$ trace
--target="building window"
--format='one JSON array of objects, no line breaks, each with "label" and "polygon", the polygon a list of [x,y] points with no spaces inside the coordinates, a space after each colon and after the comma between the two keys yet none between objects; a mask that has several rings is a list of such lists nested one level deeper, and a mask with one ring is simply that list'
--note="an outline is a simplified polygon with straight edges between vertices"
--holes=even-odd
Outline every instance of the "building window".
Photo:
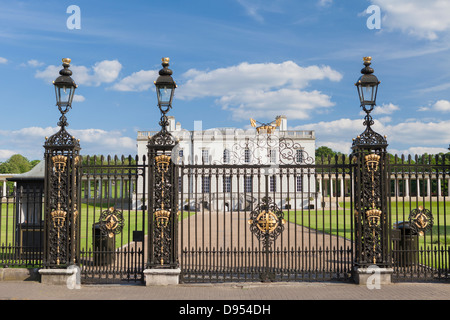
[{"label": "building window", "polygon": [[244,152],[244,162],[246,163],[250,163],[251,158],[250,154],[250,150],[249,149],[245,149]]},{"label": "building window", "polygon": [[226,192],[231,192],[231,177],[229,176],[224,176],[223,179],[223,191]]},{"label": "building window", "polygon": [[296,179],[296,191],[299,192],[303,192],[303,177],[301,176],[297,176]]},{"label": "building window", "polygon": [[202,179],[202,193],[209,193],[210,191],[210,177],[208,176],[203,176]]},{"label": "building window", "polygon": [[225,149],[223,153],[223,163],[229,163],[230,161],[230,151],[227,149]]},{"label": "building window", "polygon": [[184,152],[183,149],[180,149],[179,152],[179,164],[182,164],[184,159],[183,156],[184,156]]},{"label": "building window", "polygon": [[209,164],[209,150],[207,149],[203,149],[202,152],[202,163],[205,164]]},{"label": "building window", "polygon": [[253,181],[252,176],[245,176],[244,179],[244,192],[252,192],[252,185]]},{"label": "building window", "polygon": [[269,186],[270,188],[270,192],[276,192],[276,177],[274,176],[270,176]]},{"label": "building window", "polygon": [[276,163],[276,150],[272,149],[273,150],[269,150],[269,153],[270,163]]},{"label": "building window", "polygon": [[303,149],[297,149],[296,152],[296,162],[299,163],[303,163]]}]

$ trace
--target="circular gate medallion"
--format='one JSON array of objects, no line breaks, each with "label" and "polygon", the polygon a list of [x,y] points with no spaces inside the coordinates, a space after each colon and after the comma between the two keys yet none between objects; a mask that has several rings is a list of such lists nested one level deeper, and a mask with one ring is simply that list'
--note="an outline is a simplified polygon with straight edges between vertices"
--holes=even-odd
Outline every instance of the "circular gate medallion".
[{"label": "circular gate medallion", "polygon": [[258,229],[262,232],[266,232],[270,233],[274,232],[278,225],[278,218],[273,212],[269,211],[264,211],[260,213],[256,219],[256,225]]},{"label": "circular gate medallion", "polygon": [[283,217],[284,213],[272,202],[270,198],[265,197],[258,205],[250,214],[250,218],[248,221],[251,231],[258,239],[263,241],[264,245],[270,246],[271,242],[275,240],[281,233],[284,229],[284,225],[286,222]]},{"label": "circular gate medallion", "polygon": [[108,235],[111,239],[115,234],[119,234],[122,230],[124,225],[124,220],[122,214],[122,212],[111,207],[101,213],[99,222],[101,231],[104,235]]},{"label": "circular gate medallion", "polygon": [[410,222],[410,226],[416,234],[423,236],[425,232],[429,231],[432,227],[434,222],[433,217],[430,211],[431,210],[425,209],[421,206],[418,207],[418,208],[411,211],[409,218]]}]

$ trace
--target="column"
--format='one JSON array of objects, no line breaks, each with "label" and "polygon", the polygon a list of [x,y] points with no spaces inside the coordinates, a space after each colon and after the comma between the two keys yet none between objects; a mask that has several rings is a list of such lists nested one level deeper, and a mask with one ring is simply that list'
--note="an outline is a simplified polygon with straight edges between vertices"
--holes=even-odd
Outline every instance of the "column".
[{"label": "column", "polygon": [[437,181],[437,193],[438,197],[441,197],[441,180],[438,176]]},{"label": "column", "polygon": [[404,196],[408,198],[410,197],[409,190],[409,178],[407,178],[404,180],[405,186],[405,192]]},{"label": "column", "polygon": [[394,186],[394,196],[397,197],[399,196],[399,183],[398,179],[395,179]]},{"label": "column", "polygon": [[322,179],[320,178],[318,179],[319,183],[319,193],[322,194]]},{"label": "column", "polygon": [[90,199],[91,197],[91,183],[90,178],[88,178],[87,185],[87,199]]},{"label": "column", "polygon": [[416,180],[417,184],[416,189],[417,187],[417,197],[418,197],[422,196],[420,194],[420,180],[417,176]]},{"label": "column", "polygon": [[333,197],[334,196],[333,185],[333,180],[331,176],[329,181],[330,185],[330,197]]},{"label": "column", "polygon": [[7,192],[7,188],[6,188],[7,186],[6,181],[3,181],[3,198],[6,198]]},{"label": "column", "polygon": [[427,182],[427,196],[431,196],[431,185],[430,180],[431,180],[429,176],[428,175]]}]

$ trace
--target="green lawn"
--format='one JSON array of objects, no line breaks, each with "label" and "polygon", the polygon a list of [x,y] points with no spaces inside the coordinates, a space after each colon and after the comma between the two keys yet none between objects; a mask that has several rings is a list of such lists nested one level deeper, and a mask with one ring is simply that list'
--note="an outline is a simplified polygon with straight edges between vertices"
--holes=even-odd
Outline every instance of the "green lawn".
[{"label": "green lawn", "polygon": [[[81,250],[92,250],[93,224],[98,221],[102,211],[107,210],[109,205],[105,204],[96,204],[96,206],[84,203],[81,205],[80,236],[80,246]],[[147,234],[147,216],[143,217],[143,210],[123,210],[122,213],[124,220],[124,226],[122,232],[115,236],[115,245],[117,249],[129,243],[133,240],[133,231],[139,231],[144,230],[144,234]],[[0,245],[14,245],[15,216],[15,205],[11,203],[12,204],[2,204],[1,208],[0,225]],[[177,217],[181,220],[191,215],[195,214],[195,212],[183,212]]]},{"label": "green lawn", "polygon": [[[322,209],[284,210],[285,219],[294,223],[329,234],[341,236],[347,239],[352,239],[352,230],[353,224],[350,203],[339,203],[340,207],[336,209]],[[419,237],[419,249],[436,250],[446,246],[450,246],[450,204],[445,207],[443,203],[430,202],[418,203],[399,203],[391,203],[391,214],[392,224],[398,221],[407,221],[411,210],[421,205],[432,212],[434,219],[434,225],[431,231],[424,236]],[[106,204],[99,205],[81,204],[80,235],[80,248],[84,251],[92,250],[92,227],[94,222],[98,222],[101,211],[109,209]],[[143,210],[123,210],[124,226],[123,231],[115,237],[115,247],[119,248],[131,242],[133,237],[133,230],[143,230],[147,235],[147,216],[143,217]],[[15,227],[15,220],[14,216],[15,204],[1,204],[0,229],[0,245],[14,244],[13,239]],[[182,211],[179,216],[179,221],[196,213]]]},{"label": "green lawn", "polygon": [[[351,217],[351,205],[348,203],[339,203],[340,208],[334,209],[305,209],[301,211],[288,210],[284,210],[286,220],[310,228],[324,232],[329,234],[341,236],[347,239],[351,239],[352,233],[352,224],[354,224]],[[445,208],[443,203],[430,202],[420,203],[391,203],[391,219],[393,224],[399,221],[408,221],[410,212],[414,209],[421,205],[432,212],[434,219],[434,225],[432,230],[419,238],[419,246],[427,249],[433,245],[450,246],[450,207],[449,203]]]}]

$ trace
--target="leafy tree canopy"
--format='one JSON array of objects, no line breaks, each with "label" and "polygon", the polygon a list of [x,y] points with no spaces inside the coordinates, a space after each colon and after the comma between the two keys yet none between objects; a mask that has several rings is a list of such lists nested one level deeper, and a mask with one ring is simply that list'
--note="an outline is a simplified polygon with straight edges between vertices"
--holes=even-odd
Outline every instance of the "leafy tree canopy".
[{"label": "leafy tree canopy", "polygon": [[24,173],[29,171],[36,165],[41,161],[37,160],[30,161],[25,157],[19,154],[14,154],[16,155],[11,156],[8,160],[2,163],[0,163],[0,173],[7,174],[11,173],[16,174]]}]

